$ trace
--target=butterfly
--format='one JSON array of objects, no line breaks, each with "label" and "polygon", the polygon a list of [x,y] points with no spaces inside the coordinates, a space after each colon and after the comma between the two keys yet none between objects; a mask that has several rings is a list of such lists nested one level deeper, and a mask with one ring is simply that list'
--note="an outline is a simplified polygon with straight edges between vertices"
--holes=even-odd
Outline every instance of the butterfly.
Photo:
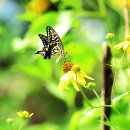
[{"label": "butterfly", "polygon": [[47,36],[46,36],[42,34],[38,34],[38,35],[42,41],[43,45],[43,46],[42,50],[36,52],[35,54],[41,54],[44,58],[45,59],[49,59],[53,56],[57,55],[59,56],[56,61],[57,62],[58,62],[60,58],[64,58],[66,54],[65,50],[64,52],[64,47],[58,34],[57,33],[52,27],[48,26],[46,28]]}]

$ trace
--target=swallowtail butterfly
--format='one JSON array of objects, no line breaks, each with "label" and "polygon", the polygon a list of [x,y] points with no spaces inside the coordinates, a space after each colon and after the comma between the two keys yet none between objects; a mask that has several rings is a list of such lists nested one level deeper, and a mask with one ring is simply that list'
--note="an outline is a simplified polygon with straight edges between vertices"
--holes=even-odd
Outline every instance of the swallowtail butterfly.
[{"label": "swallowtail butterfly", "polygon": [[50,59],[52,55],[53,56],[57,55],[59,56],[56,61],[57,63],[60,58],[64,58],[66,54],[64,50],[64,48],[60,38],[57,33],[52,27],[48,26],[47,26],[46,30],[47,32],[47,36],[41,35],[43,34],[38,34],[38,35],[42,41],[43,45],[43,46],[42,50],[36,52],[35,54],[41,54],[44,58],[45,59]]}]

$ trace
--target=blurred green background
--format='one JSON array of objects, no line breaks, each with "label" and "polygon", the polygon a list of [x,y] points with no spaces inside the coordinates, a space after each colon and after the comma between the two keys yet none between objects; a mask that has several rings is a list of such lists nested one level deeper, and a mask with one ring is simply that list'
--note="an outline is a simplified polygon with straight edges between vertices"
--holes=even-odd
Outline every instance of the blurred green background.
[{"label": "blurred green background", "polygon": [[[24,130],[28,129],[29,130],[71,130],[98,130],[101,128],[100,123],[101,109],[97,109],[87,112],[88,106],[83,101],[80,93],[75,92],[75,91],[70,83],[70,90],[59,94],[59,96],[56,92],[60,77],[63,75],[61,62],[55,63],[55,57],[49,60],[45,60],[42,56],[33,54],[38,50],[42,49],[42,43],[38,36],[39,33],[46,35],[46,26],[50,26],[54,28],[60,36],[66,50],[71,57],[72,62],[79,65],[84,72],[95,79],[96,85],[95,89],[100,95],[102,84],[102,46],[105,41],[105,35],[109,32],[114,32],[116,36],[113,43],[116,44],[124,39],[124,28],[123,9],[122,0],[56,0],[0,0],[0,130],[7,130],[9,128],[5,121],[9,117],[16,119],[13,126],[16,130],[20,122],[16,118],[16,112],[20,110],[26,110],[35,113],[30,120],[29,124]],[[116,126],[121,130],[125,130],[130,129],[130,124],[128,122],[125,128],[124,127],[125,123],[130,121],[128,115],[129,99],[128,95],[117,103],[117,107],[121,113],[124,119],[124,123],[121,119],[122,117],[114,111],[112,120],[114,123],[113,130]],[[115,85],[114,92],[115,96],[128,91],[128,78],[126,75],[126,69],[121,69],[118,74],[117,79],[117,85]],[[89,90],[85,90],[86,94],[93,104],[98,104],[98,101],[93,93]],[[120,58],[121,52],[118,53],[116,58]],[[128,0],[128,8],[130,3]],[[122,121],[123,125],[119,124]]]}]

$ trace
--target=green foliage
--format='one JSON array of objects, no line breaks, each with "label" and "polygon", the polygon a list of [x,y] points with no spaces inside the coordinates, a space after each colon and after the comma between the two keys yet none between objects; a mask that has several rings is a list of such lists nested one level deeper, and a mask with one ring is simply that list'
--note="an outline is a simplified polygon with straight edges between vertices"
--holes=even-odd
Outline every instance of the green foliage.
[{"label": "green foliage", "polygon": [[[112,117],[111,121],[107,121],[105,124],[109,126],[110,126],[115,129],[121,130],[125,129],[123,130],[129,130],[130,128],[130,124],[129,123],[130,121],[129,117],[123,116],[116,116]],[[123,120],[122,121],[122,119],[123,119]]]},{"label": "green foliage", "polygon": [[[31,118],[29,126],[24,127],[25,130],[68,130],[84,130],[88,129],[95,130],[100,130],[100,117],[102,113],[102,107],[90,110],[90,108],[82,99],[73,88],[72,85],[69,85],[70,89],[58,95],[56,90],[61,76],[63,75],[62,68],[63,61],[62,60],[57,64],[55,61],[57,57],[53,57],[50,59],[43,59],[42,56],[33,54],[38,50],[42,48],[42,43],[38,36],[39,33],[46,35],[46,26],[50,26],[54,28],[59,35],[63,43],[65,50],[70,57],[72,62],[79,65],[82,70],[88,75],[92,76],[96,80],[87,85],[90,87],[94,87],[95,91],[100,95],[103,80],[102,75],[102,45],[105,40],[105,35],[109,32],[115,33],[115,36],[112,40],[111,49],[113,55],[112,64],[108,66],[112,66],[114,71],[114,81],[112,97],[114,97],[112,101],[112,115],[111,120],[104,123],[110,126],[114,129],[125,130],[130,130],[129,119],[129,105],[128,103],[130,94],[129,93],[129,62],[126,55],[121,59],[122,51],[112,50],[113,46],[118,43],[125,40],[124,37],[124,24],[121,9],[113,4],[113,0],[83,0],[85,1],[77,0],[76,1],[70,0],[44,0],[46,3],[39,6],[33,5],[31,6],[41,9],[41,7],[46,8],[38,13],[30,7],[28,12],[27,8],[31,0],[11,1],[6,0],[4,1],[0,1],[1,12],[0,13],[0,109],[1,113],[0,124],[0,130],[8,130],[9,128],[5,121],[8,117],[12,117],[16,118],[13,113],[15,113],[20,110],[27,110],[34,113],[34,116]],[[85,93],[89,99],[90,103],[94,106],[102,105],[102,102],[98,99],[92,90],[84,89]],[[18,128],[19,122],[17,122],[13,129]],[[75,106],[78,101],[79,106]]]}]

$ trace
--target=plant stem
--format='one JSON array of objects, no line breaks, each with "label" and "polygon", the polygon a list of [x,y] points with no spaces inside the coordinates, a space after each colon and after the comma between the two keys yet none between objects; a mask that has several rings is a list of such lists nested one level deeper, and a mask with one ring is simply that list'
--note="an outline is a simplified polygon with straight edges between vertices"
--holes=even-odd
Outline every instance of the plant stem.
[{"label": "plant stem", "polygon": [[104,0],[99,0],[97,1],[99,5],[99,10],[102,15],[102,16],[106,16],[106,14],[107,14],[105,5]]},{"label": "plant stem", "polygon": [[123,9],[124,15],[125,29],[125,39],[129,34],[129,21],[128,12],[127,1],[125,0],[123,0],[123,7],[124,5]]},{"label": "plant stem", "polygon": [[90,102],[88,98],[86,96],[82,88],[78,82],[77,78],[77,74],[76,77],[77,84],[80,90],[82,96],[85,101],[91,108],[92,110],[94,107]]},{"label": "plant stem", "polygon": [[11,123],[10,125],[10,129],[13,130],[12,125]]},{"label": "plant stem", "polygon": [[81,94],[87,104],[93,109],[94,107],[90,102],[88,98],[86,96],[81,86],[78,84]]},{"label": "plant stem", "polygon": [[114,63],[117,67],[117,63],[115,57],[116,57],[115,54],[113,47],[112,39],[110,39],[110,46],[111,50],[114,60],[115,63]]},{"label": "plant stem", "polygon": [[23,125],[24,121],[25,120],[22,120],[18,130],[22,130]]},{"label": "plant stem", "polygon": [[117,76],[118,71],[120,67],[125,54],[126,54],[126,52],[128,48],[127,48],[122,55],[120,61],[118,65],[116,65],[117,67],[115,71],[114,76],[112,88],[111,101],[112,99],[113,93],[113,89],[115,85],[115,83]]},{"label": "plant stem", "polygon": [[94,93],[98,99],[100,102],[101,100],[99,96],[95,90],[96,89],[92,89]]}]

